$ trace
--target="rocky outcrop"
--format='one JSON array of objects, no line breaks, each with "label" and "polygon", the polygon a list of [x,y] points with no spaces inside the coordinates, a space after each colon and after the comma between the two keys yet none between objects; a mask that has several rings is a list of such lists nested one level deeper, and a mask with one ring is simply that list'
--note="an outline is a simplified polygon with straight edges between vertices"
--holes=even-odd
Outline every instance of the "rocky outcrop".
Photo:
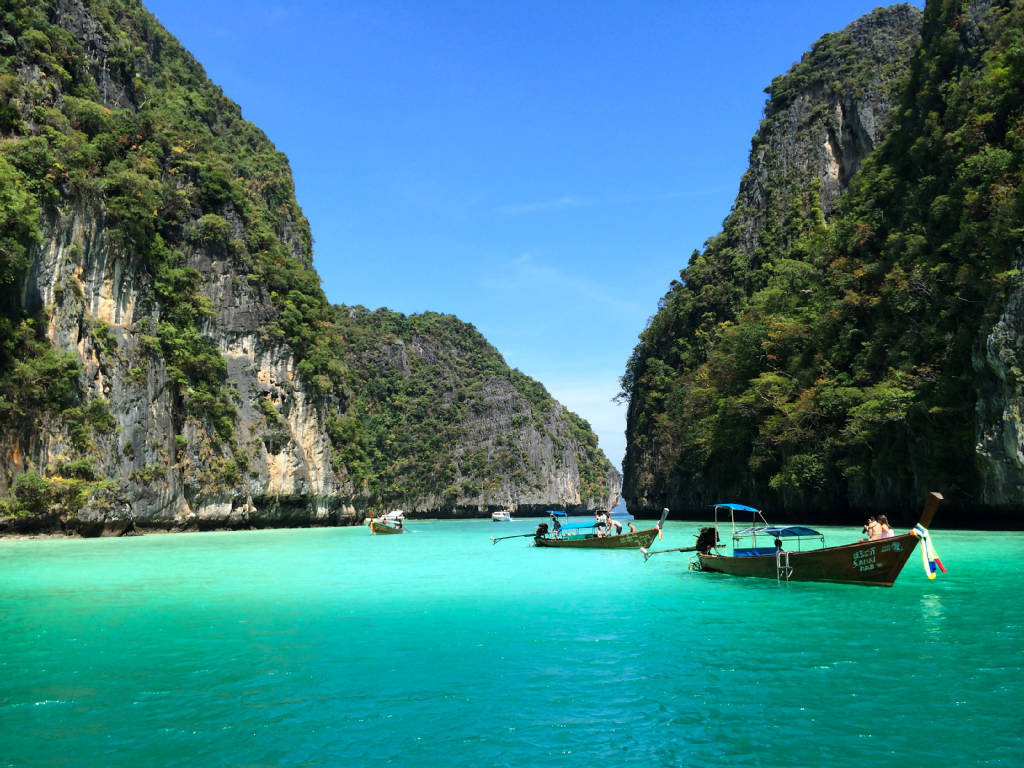
[{"label": "rocky outcrop", "polygon": [[775,80],[737,202],[724,227],[674,280],[628,363],[622,386],[629,401],[624,491],[631,512],[661,507],[697,511],[720,499],[752,499],[795,520],[849,523],[868,510],[910,518],[925,492],[942,490],[951,526],[1020,528],[1024,493],[1024,379],[1020,232],[1021,220],[1021,78],[1013,77],[1024,13],[1018,4],[972,0],[962,3],[928,2],[923,14],[905,6],[881,10],[822,40],[786,75]]},{"label": "rocky outcrop", "polygon": [[[585,508],[610,507],[617,497],[620,478],[593,443],[570,433],[565,409],[527,402],[504,363],[488,359],[488,379],[442,462],[449,493],[431,492],[412,461],[395,470],[383,444],[370,451],[361,421],[388,407],[402,417],[403,403],[375,404],[354,389],[394,371],[414,383],[426,364],[434,379],[456,381],[441,358],[444,345],[424,334],[406,340],[383,332],[362,358],[346,346],[312,270],[312,238],[296,202],[286,159],[205,76],[201,68],[138,2],[59,0],[45,13],[27,0],[17,0],[1,22],[0,51],[6,63],[0,86],[8,102],[0,113],[0,181],[13,185],[0,191],[39,211],[35,221],[0,220],[0,237],[25,248],[27,268],[0,252],[0,268],[15,275],[16,291],[0,286],[0,307],[13,328],[35,329],[52,349],[70,353],[77,367],[75,393],[28,397],[12,377],[0,401],[20,422],[0,426],[0,498],[16,515],[0,522],[0,532],[50,531],[87,535],[120,535],[148,531],[362,523],[368,506],[387,503],[413,514],[478,514],[507,503]],[[514,413],[525,414],[534,431],[508,432]],[[8,376],[21,363],[0,354],[0,365]],[[502,450],[516,458],[503,464],[492,459]],[[26,476],[35,483],[13,494]],[[604,473],[596,487],[594,466]],[[483,462],[462,461],[471,453]]]},{"label": "rocky outcrop", "polygon": [[[623,494],[632,513],[654,517],[664,506],[698,512],[710,502],[702,496],[716,484],[706,471],[699,482],[677,466],[683,452],[691,459],[702,451],[683,447],[673,435],[673,420],[666,414],[674,379],[682,370],[699,366],[717,326],[739,323],[744,301],[767,284],[774,265],[788,259],[801,259],[799,240],[813,227],[824,225],[837,214],[839,199],[864,161],[892,127],[891,112],[898,99],[920,40],[921,11],[908,5],[880,8],[816,42],[788,72],[776,78],[765,91],[770,95],[761,124],[751,143],[750,164],[722,230],[672,284],[628,364],[623,388],[629,399]],[[723,465],[714,469],[718,478],[742,477],[744,472]],[[727,460],[742,465],[744,447]],[[750,488],[745,493],[763,497],[765,490]]]},{"label": "rocky outcrop", "polygon": [[766,223],[783,215],[802,191],[815,188],[822,215],[828,221],[854,173],[891,127],[889,117],[911,57],[920,40],[921,11],[907,4],[878,9],[850,24],[846,29],[821,38],[788,73],[776,79],[766,90],[770,95],[761,126],[752,143],[749,168],[741,181],[735,209],[743,247],[752,254],[758,249]]},{"label": "rocky outcrop", "polygon": [[981,502],[995,510],[1002,510],[1008,519],[1019,507],[1024,496],[1024,280],[1019,275],[1024,273],[1024,250],[1018,249],[1017,276],[1002,315],[984,340],[975,350],[973,362],[981,383],[976,409],[978,442],[976,450],[981,480]]},{"label": "rocky outcrop", "polygon": [[[202,291],[216,311],[204,332],[225,357],[230,385],[235,390],[238,416],[234,424],[245,467],[240,483],[227,482],[220,477],[236,458],[212,443],[203,424],[184,414],[162,357],[153,347],[151,334],[161,318],[152,296],[152,280],[129,253],[113,248],[104,235],[102,211],[73,202],[45,224],[24,294],[25,307],[43,307],[48,320],[47,338],[56,348],[74,351],[81,362],[85,396],[104,400],[116,422],[116,429],[99,444],[95,453],[101,475],[116,480],[119,492],[107,511],[99,513],[97,500],[63,527],[79,533],[122,531],[128,521],[138,529],[190,529],[355,523],[363,519],[352,505],[353,484],[331,467],[332,448],[324,425],[325,401],[311,394],[295,369],[294,357],[288,346],[272,347],[259,340],[259,328],[275,314],[270,304],[206,251],[194,251],[189,263],[206,276]],[[67,429],[54,422],[34,435],[8,436],[8,458],[0,487],[30,467],[54,468],[72,453]],[[258,401],[268,401],[282,420],[270,427]]]}]

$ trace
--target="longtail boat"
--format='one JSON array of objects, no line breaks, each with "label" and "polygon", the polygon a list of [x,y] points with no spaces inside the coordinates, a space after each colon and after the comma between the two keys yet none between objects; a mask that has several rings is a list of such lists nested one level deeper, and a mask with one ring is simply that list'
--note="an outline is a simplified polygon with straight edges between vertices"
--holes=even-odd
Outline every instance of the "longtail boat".
[{"label": "longtail boat", "polygon": [[371,534],[400,534],[405,532],[404,525],[404,513],[400,510],[396,510],[378,518],[369,518],[368,522]]},{"label": "longtail boat", "polygon": [[669,509],[664,509],[661,519],[653,528],[619,533],[606,532],[611,526],[600,523],[559,526],[550,532],[546,523],[541,523],[534,535],[534,545],[540,547],[581,548],[616,549],[625,548],[641,548],[649,546],[660,533]]},{"label": "longtail boat", "polygon": [[[804,526],[769,526],[759,510],[739,504],[718,504],[715,509],[715,525],[701,530],[697,540],[697,560],[690,565],[696,570],[790,581],[811,581],[892,587],[920,539],[922,543],[922,560],[927,578],[934,578],[936,566],[945,571],[933,548],[927,529],[943,496],[937,492],[930,492],[918,523],[909,533],[825,548],[823,534]],[[732,555],[722,554],[718,532],[718,517],[721,512],[728,512],[733,526]],[[736,530],[736,512],[751,512],[761,517],[765,525]],[[821,548],[803,549],[804,542],[819,542]],[[773,546],[758,546],[757,538],[773,542]],[[789,549],[794,543],[798,547],[794,552]]]}]

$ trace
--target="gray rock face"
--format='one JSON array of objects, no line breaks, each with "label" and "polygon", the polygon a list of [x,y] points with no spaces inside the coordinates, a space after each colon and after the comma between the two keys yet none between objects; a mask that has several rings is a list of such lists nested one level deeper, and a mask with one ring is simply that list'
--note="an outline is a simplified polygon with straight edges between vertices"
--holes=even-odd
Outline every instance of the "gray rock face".
[{"label": "gray rock face", "polygon": [[[268,346],[259,339],[259,328],[275,313],[268,302],[207,252],[196,251],[189,262],[205,277],[203,291],[217,312],[204,331],[226,358],[230,382],[237,394],[238,416],[235,426],[247,465],[241,485],[226,485],[218,480],[218,471],[234,458],[213,446],[200,423],[186,416],[174,396],[165,363],[146,338],[161,318],[151,295],[150,278],[132,256],[110,247],[102,227],[102,211],[73,204],[46,223],[24,296],[25,305],[47,307],[49,340],[55,347],[75,351],[83,366],[83,386],[88,395],[106,400],[118,428],[98,448],[101,474],[119,480],[119,497],[106,512],[86,508],[69,527],[83,532],[96,528],[92,521],[101,521],[104,534],[123,528],[127,519],[140,528],[173,529],[359,523],[362,516],[348,503],[353,484],[331,467],[331,448],[324,423],[324,400],[311,395],[297,374],[290,349]],[[3,480],[31,467],[56,466],[69,451],[67,431],[55,425],[29,437],[27,451],[12,451],[17,460],[7,460]],[[283,414],[277,441],[266,440],[266,419],[255,406],[258,398],[267,399]]]},{"label": "gray rock face", "polygon": [[[982,481],[982,503],[998,509],[1017,510],[1024,496],[1024,388],[1021,384],[1024,379],[1024,280],[1018,277],[1002,314],[981,346],[975,350],[973,364],[983,388],[977,400],[977,427],[978,441],[976,450]],[[1024,271],[1024,250],[1018,249],[1018,273]]]},{"label": "gray rock face", "polygon": [[[766,105],[765,116],[750,153],[750,167],[741,181],[735,211],[743,226],[742,244],[751,252],[757,249],[766,220],[791,205],[797,192],[816,182],[821,210],[827,221],[852,177],[889,128],[889,114],[898,95],[893,91],[919,42],[920,11],[907,4],[880,9],[851,23],[845,30],[824,37],[787,73],[766,89],[773,97]],[[780,178],[789,182],[780,186]]]}]

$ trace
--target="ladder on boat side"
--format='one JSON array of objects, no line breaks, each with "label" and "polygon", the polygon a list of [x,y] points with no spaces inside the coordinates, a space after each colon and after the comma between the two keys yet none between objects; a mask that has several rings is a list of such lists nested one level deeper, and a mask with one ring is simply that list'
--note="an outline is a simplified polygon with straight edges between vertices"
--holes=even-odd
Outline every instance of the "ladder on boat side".
[{"label": "ladder on boat side", "polygon": [[776,553],[777,579],[779,582],[784,578],[788,581],[792,574],[793,570],[789,562],[789,551],[780,551]]}]

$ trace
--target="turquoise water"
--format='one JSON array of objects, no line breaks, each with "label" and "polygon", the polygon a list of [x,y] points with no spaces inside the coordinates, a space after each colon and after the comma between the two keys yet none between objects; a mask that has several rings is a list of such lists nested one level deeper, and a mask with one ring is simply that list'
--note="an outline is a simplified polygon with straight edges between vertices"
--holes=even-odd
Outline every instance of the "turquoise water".
[{"label": "turquoise water", "polygon": [[[489,522],[409,521],[406,536],[370,536],[365,528],[156,535],[125,539],[0,541],[0,766],[333,766],[337,765],[544,766],[640,765],[647,766],[1015,766],[1024,763],[1024,579],[1024,533],[934,532],[936,547],[949,573],[929,582],[916,553],[892,589],[751,580],[687,571],[688,554],[665,553],[645,561],[638,552],[534,549],[524,537],[491,544],[489,537],[531,531],[537,521]],[[691,546],[698,523],[668,522],[660,547]],[[856,539],[859,530],[825,528],[829,545]]]}]

